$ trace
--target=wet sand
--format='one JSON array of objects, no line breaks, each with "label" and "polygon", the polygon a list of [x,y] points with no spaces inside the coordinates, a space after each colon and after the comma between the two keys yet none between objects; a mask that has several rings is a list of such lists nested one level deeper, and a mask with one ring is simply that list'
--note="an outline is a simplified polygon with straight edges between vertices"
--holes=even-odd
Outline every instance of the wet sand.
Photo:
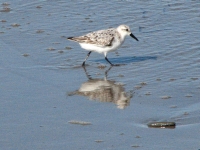
[{"label": "wet sand", "polygon": [[[200,149],[199,134],[200,119],[199,115],[200,97],[200,43],[199,39],[200,31],[200,18],[199,13],[200,3],[196,1],[167,2],[125,1],[113,3],[102,1],[97,2],[83,1],[33,1],[6,1],[0,3],[0,75],[1,79],[0,106],[1,121],[0,148],[5,150],[16,149],[61,149],[111,149],[115,150],[128,149],[138,149],[149,150],[168,149],[195,150]],[[121,24],[129,25],[133,33],[139,40],[138,42],[128,37],[121,48],[117,52],[109,53],[108,57],[111,62],[125,64],[121,66],[111,68],[104,58],[102,54],[92,53],[87,62],[85,68],[80,67],[87,53],[78,44],[66,40],[66,37],[82,35],[88,32],[111,27],[116,27]],[[148,128],[147,123],[152,122],[163,122],[176,122],[176,127],[172,129]]]}]

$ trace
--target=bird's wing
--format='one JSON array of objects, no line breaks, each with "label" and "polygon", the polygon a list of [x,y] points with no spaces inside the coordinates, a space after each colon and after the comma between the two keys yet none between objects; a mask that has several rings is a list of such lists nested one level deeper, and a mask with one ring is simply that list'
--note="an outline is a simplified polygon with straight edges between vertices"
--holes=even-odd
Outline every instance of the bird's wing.
[{"label": "bird's wing", "polygon": [[89,33],[83,36],[75,37],[67,38],[70,40],[77,41],[75,42],[81,43],[94,44],[94,45],[103,47],[106,46],[111,46],[114,39],[115,30],[113,29],[109,29],[107,30],[101,30],[94,32]]}]

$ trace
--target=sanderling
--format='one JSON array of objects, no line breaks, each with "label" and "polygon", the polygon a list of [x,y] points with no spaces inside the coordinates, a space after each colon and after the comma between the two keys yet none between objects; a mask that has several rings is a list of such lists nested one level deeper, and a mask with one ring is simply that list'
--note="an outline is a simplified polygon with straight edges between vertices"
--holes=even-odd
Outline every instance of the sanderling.
[{"label": "sanderling", "polygon": [[82,48],[88,50],[89,52],[86,57],[82,64],[82,66],[84,66],[86,61],[91,53],[92,51],[100,53],[103,53],[105,57],[105,60],[111,64],[109,65],[116,66],[110,62],[107,57],[107,53],[110,51],[113,51],[120,47],[123,43],[125,39],[126,36],[129,35],[133,38],[138,41],[138,40],[131,32],[129,26],[125,25],[121,25],[116,28],[112,28],[104,30],[95,31],[82,36],[76,37],[69,37],[66,39],[73,41],[78,42]]}]

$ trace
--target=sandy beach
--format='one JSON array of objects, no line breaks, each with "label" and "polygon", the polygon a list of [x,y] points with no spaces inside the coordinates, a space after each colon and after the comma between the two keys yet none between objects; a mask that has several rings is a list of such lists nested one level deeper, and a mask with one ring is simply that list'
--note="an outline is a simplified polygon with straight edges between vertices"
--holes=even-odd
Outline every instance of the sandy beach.
[{"label": "sandy beach", "polygon": [[[0,77],[1,81],[0,90],[0,150],[39,150],[79,150],[120,150],[125,149],[158,150],[162,149],[191,150],[200,150],[200,138],[199,134],[200,128],[200,30],[200,1],[117,1],[113,2],[101,1],[51,1],[45,0],[33,1],[29,0],[23,1],[0,1]],[[133,34],[139,39],[139,43],[128,36],[121,48],[114,52],[108,53],[108,58],[111,62],[124,65],[117,67],[111,67],[105,60],[103,54],[92,53],[83,69],[81,65],[87,54],[77,43],[68,41],[67,37],[83,35],[89,32],[118,26],[123,23],[129,25]],[[175,122],[176,126],[172,128],[148,128],[148,122]]]}]

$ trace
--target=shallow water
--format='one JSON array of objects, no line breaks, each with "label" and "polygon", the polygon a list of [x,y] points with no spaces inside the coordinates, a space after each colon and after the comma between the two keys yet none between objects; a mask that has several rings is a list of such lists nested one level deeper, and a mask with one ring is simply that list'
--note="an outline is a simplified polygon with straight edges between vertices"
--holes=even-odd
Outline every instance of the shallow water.
[{"label": "shallow water", "polygon": [[[0,9],[0,75],[1,79],[0,106],[1,121],[0,148],[5,149],[129,149],[137,148],[142,149],[200,149],[198,132],[200,123],[199,115],[200,95],[200,25],[199,1],[150,1],[118,1],[114,3],[102,1],[97,2],[85,1],[51,1],[43,0],[34,2],[28,1],[17,1],[1,2]],[[87,62],[85,69],[80,66],[87,53],[76,43],[67,41],[65,37],[82,35],[88,32],[111,27],[116,27],[121,24],[129,25],[133,33],[139,40],[138,42],[128,37],[123,45],[117,52],[109,53],[108,57],[111,62],[126,64],[119,67],[109,67],[102,54],[92,53]],[[153,121],[173,121],[177,125],[175,129],[160,129],[148,128],[147,124]],[[69,124],[72,120],[92,123],[90,125]]]}]

